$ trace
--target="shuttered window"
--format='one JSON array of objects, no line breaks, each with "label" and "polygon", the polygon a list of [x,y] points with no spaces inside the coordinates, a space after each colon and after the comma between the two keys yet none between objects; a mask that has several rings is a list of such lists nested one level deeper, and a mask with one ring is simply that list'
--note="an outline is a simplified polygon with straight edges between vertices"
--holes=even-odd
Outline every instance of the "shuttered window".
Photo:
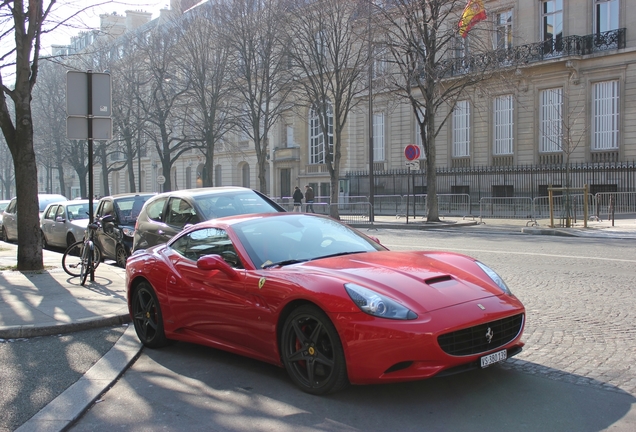
[{"label": "shuttered window", "polygon": [[562,152],[562,121],[563,93],[562,88],[554,88],[542,90],[540,94],[540,135],[539,152],[544,153]]},{"label": "shuttered window", "polygon": [[512,95],[505,95],[494,98],[494,146],[493,151],[495,155],[508,155],[513,154],[513,99]]},{"label": "shuttered window", "polygon": [[466,157],[470,155],[469,151],[470,139],[470,108],[469,103],[466,99],[462,101],[458,101],[453,112],[453,157]]},{"label": "shuttered window", "polygon": [[619,107],[618,80],[595,83],[593,87],[593,131],[592,150],[613,150],[618,149],[619,125]]},{"label": "shuttered window", "polygon": [[385,160],[385,134],[384,117],[384,113],[375,113],[373,116],[373,140],[374,154],[373,160],[379,162]]}]

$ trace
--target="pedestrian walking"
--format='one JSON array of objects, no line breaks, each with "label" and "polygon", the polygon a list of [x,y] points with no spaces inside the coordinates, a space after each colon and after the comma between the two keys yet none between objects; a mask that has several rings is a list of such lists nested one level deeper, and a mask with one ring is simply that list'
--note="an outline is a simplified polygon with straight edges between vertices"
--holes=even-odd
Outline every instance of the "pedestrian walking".
[{"label": "pedestrian walking", "polygon": [[301,212],[302,201],[304,197],[304,196],[299,187],[297,186],[296,185],[293,195],[293,211],[296,212]]},{"label": "pedestrian walking", "polygon": [[313,205],[314,201],[314,192],[312,187],[306,184],[305,188],[305,192],[306,212],[308,212],[315,213]]}]

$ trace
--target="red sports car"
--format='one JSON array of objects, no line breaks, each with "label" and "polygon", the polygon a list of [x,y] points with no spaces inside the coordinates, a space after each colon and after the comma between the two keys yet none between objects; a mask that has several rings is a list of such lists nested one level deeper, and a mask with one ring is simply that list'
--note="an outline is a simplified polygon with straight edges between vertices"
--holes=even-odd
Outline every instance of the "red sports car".
[{"label": "red sports car", "polygon": [[525,316],[525,308],[495,272],[475,259],[454,253],[435,251],[394,252],[387,249],[371,238],[328,217],[294,213],[277,213],[229,217],[200,223],[180,233],[167,244],[136,252],[126,263],[129,308],[138,337],[145,346],[157,348],[175,340],[202,344],[262,360],[286,368],[292,380],[304,391],[315,394],[334,392],[348,385],[414,380],[488,366],[519,353],[524,345],[521,340]]}]

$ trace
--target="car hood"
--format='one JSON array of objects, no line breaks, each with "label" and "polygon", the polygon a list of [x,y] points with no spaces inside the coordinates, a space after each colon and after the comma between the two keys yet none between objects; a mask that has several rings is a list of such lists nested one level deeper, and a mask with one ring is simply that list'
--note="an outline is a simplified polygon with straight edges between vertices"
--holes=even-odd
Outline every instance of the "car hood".
[{"label": "car hood", "polygon": [[328,277],[343,283],[354,283],[391,297],[418,313],[423,313],[489,297],[502,295],[503,291],[475,264],[475,260],[463,255],[445,252],[406,252],[380,251],[320,259],[297,265],[286,267],[287,271],[303,273],[303,286],[314,279],[316,284],[313,289],[320,290],[320,278],[305,278],[312,273],[316,276]]},{"label": "car hood", "polygon": [[78,219],[70,221],[70,225],[72,225],[75,227],[85,230],[88,224],[88,219]]}]

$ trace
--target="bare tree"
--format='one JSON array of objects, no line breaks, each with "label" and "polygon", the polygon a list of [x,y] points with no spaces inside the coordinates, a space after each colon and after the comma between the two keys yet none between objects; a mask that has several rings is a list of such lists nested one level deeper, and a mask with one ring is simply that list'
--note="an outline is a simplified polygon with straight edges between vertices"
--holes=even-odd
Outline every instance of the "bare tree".
[{"label": "bare tree", "polygon": [[[374,28],[381,33],[390,54],[389,86],[398,96],[408,101],[416,118],[426,160],[427,204],[428,221],[439,221],[437,198],[436,163],[436,138],[451,116],[459,98],[464,97],[467,90],[476,84],[488,80],[496,70],[491,60],[496,61],[496,57],[480,55],[479,51],[486,52],[489,48],[489,33],[478,34],[474,29],[467,38],[459,37],[458,24],[467,0],[429,0],[425,1],[393,0],[389,2],[374,2],[377,19],[374,23]],[[468,50],[469,45],[474,53]]]},{"label": "bare tree", "polygon": [[145,60],[139,65],[145,85],[137,89],[137,97],[146,121],[144,131],[150,142],[154,143],[162,168],[162,173],[165,178],[164,191],[172,190],[171,168],[176,160],[184,153],[196,147],[200,138],[193,136],[185,120],[188,116],[189,102],[186,96],[190,88],[190,78],[179,66],[178,58],[181,54],[180,41],[173,21],[157,27],[139,37],[135,48]]},{"label": "bare tree", "polygon": [[266,169],[269,150],[268,141],[270,130],[288,108],[287,101],[292,88],[288,59],[284,44],[285,39],[280,37],[280,33],[286,24],[283,6],[285,2],[278,0],[237,0],[230,3],[223,16],[223,30],[234,55],[232,61],[237,75],[235,79],[237,92],[240,96],[237,126],[254,142],[257,159],[259,184],[260,191],[267,194]]},{"label": "bare tree", "polygon": [[14,169],[10,153],[5,143],[4,137],[0,135],[0,199],[7,200],[11,199],[13,196],[13,192],[15,185]]},{"label": "bare tree", "polygon": [[[137,172],[141,172],[140,163],[141,152],[145,149],[144,134],[145,117],[139,99],[140,91],[146,84],[139,66],[143,59],[139,58],[139,52],[133,50],[127,52],[117,61],[111,63],[110,71],[112,79],[112,95],[114,101],[112,110],[113,126],[113,141],[119,153],[123,155],[127,172],[129,188],[132,193],[138,189],[135,182],[135,158],[137,162]],[[130,40],[125,46],[134,46]],[[141,192],[141,184],[138,188]]]},{"label": "bare tree", "polygon": [[[39,270],[43,268],[42,249],[40,238],[37,174],[37,167],[33,136],[33,121],[31,103],[32,91],[37,79],[39,64],[39,56],[42,33],[46,30],[43,25],[55,1],[32,0],[26,3],[22,0],[0,3],[0,17],[4,31],[0,36],[3,48],[0,67],[0,126],[13,160],[16,180],[17,210],[20,215],[18,222],[18,241],[17,264],[18,270]],[[11,72],[14,78],[13,86],[4,80]]]},{"label": "bare tree", "polygon": [[[59,187],[62,194],[66,195],[66,187],[64,175],[64,168],[69,145],[69,141],[66,136],[66,75],[67,69],[59,63],[43,59],[39,73],[38,85],[33,90],[34,133],[37,145],[37,151],[40,162],[46,166],[48,171],[56,170],[59,181]],[[48,190],[52,194],[53,186],[49,180],[46,184],[50,186]],[[47,177],[52,177],[51,173],[47,171]]]},{"label": "bare tree", "polygon": [[[289,53],[295,69],[295,84],[301,88],[304,104],[310,111],[310,120],[318,123],[322,133],[320,142],[310,143],[310,163],[324,163],[327,167],[330,177],[330,195],[331,203],[338,203],[341,153],[343,134],[348,116],[358,103],[362,102],[368,87],[366,77],[369,60],[367,15],[363,12],[367,10],[366,4],[348,0],[322,0],[290,11],[291,18],[288,27]],[[339,218],[337,206],[331,206],[330,211],[332,217]]]},{"label": "bare tree", "polygon": [[203,144],[200,149],[205,158],[205,167],[202,177],[203,186],[214,186],[213,170],[215,150],[226,134],[231,130],[233,123],[231,115],[232,102],[236,100],[233,87],[230,82],[229,61],[230,48],[220,28],[220,23],[217,17],[219,11],[214,2],[209,2],[199,6],[196,10],[184,16],[178,28],[182,53],[177,59],[179,66],[188,76],[193,103],[197,108],[189,119],[190,125],[203,139]]}]

